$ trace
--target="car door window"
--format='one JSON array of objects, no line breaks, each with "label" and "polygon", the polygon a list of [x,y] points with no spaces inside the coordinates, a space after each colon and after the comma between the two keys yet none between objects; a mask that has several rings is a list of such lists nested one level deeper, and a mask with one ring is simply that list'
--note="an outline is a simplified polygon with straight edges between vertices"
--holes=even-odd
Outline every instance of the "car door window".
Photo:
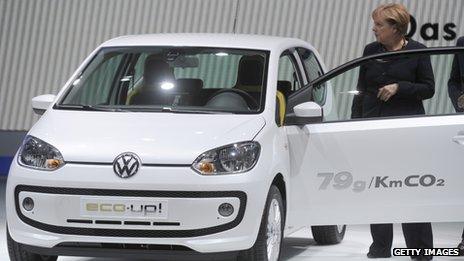
[{"label": "car door window", "polygon": [[[314,80],[323,75],[323,71],[321,66],[315,55],[312,51],[305,48],[297,48],[297,51],[303,63],[304,69],[307,77],[310,82]],[[312,94],[315,102],[322,106],[325,102],[326,90],[325,86],[321,86],[318,88],[314,88]]]},{"label": "car door window", "polygon": [[[449,52],[425,54],[421,52],[404,56],[392,56],[381,58],[368,58],[359,63],[351,65],[349,69],[345,69],[341,72],[336,72],[328,79],[317,83],[313,86],[313,90],[323,89],[327,85],[331,86],[333,97],[333,101],[330,115],[324,115],[325,121],[339,121],[396,117],[447,115],[456,113],[455,106],[459,95],[448,92],[448,86],[453,84],[452,65],[455,54]],[[382,99],[380,91],[383,87],[397,84],[397,92],[387,100]]]}]

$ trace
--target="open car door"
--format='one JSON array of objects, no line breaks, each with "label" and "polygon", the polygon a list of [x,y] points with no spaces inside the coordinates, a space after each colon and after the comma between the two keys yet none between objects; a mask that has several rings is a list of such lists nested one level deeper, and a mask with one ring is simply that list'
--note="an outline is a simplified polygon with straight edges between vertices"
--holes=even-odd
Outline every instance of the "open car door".
[{"label": "open car door", "polygon": [[[445,47],[380,54],[361,58],[341,66],[312,82],[308,86],[289,96],[285,122],[292,164],[292,191],[290,197],[297,201],[301,219],[312,225],[383,223],[414,222],[441,222],[464,221],[464,114],[456,112],[448,92],[448,84],[453,84],[458,56],[464,61],[464,48]],[[360,71],[380,64],[384,74],[393,74],[399,63],[407,63],[417,59],[428,62],[433,71],[432,75],[421,75],[433,79],[435,91],[433,97],[422,101],[426,114],[402,115],[379,117],[352,118],[353,100],[364,94],[359,89]],[[325,99],[320,99],[319,104],[314,103],[314,92],[325,93]],[[399,95],[390,99],[410,99],[411,97]],[[457,81],[463,81],[462,74]],[[322,108],[322,117],[318,112]],[[422,100],[419,94],[416,99]]]}]

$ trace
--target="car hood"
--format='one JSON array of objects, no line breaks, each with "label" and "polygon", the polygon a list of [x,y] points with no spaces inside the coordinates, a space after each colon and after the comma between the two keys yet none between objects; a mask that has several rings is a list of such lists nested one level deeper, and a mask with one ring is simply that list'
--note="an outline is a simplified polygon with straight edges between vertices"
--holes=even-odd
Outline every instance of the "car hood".
[{"label": "car hood", "polygon": [[213,114],[148,113],[122,112],[108,112],[62,111],[56,110],[45,114],[33,128],[29,134],[43,140],[57,148],[67,162],[80,162],[111,163],[120,154],[126,152],[133,152],[139,156],[143,164],[190,164],[202,153],[211,149],[236,142],[252,140],[266,124],[263,117],[259,115]]}]

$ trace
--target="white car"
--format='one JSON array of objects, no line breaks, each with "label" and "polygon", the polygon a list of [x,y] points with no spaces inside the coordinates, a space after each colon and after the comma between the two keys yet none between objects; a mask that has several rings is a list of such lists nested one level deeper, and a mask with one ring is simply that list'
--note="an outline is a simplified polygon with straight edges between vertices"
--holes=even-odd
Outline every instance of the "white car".
[{"label": "white car", "polygon": [[[464,116],[422,117],[346,121],[336,118],[345,111],[338,108],[336,81],[326,82],[333,73],[313,81],[326,72],[317,51],[309,44],[299,39],[244,35],[164,34],[119,37],[103,43],[84,61],[57,96],[44,94],[31,100],[34,110],[42,116],[29,132],[10,169],[6,193],[9,255],[11,260],[56,260],[58,255],[137,257],[165,258],[172,255],[200,255],[201,259],[234,256],[239,260],[279,260],[282,238],[306,226],[312,226],[312,233],[317,243],[328,244],[341,242],[345,232],[345,224],[430,221],[459,221],[464,217],[462,180],[455,169],[464,150],[450,139],[464,126]],[[454,153],[444,167],[438,154]],[[449,145],[437,138],[440,132],[450,136]],[[341,75],[346,78],[344,72],[358,65],[352,62],[341,69]],[[407,154],[408,164],[390,164],[400,162]]]}]

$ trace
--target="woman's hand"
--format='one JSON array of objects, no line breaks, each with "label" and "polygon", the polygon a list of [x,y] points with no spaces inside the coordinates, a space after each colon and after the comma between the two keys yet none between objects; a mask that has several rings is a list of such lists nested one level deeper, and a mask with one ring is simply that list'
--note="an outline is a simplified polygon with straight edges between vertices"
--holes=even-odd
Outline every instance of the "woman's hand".
[{"label": "woman's hand", "polygon": [[464,107],[464,94],[463,94],[458,97],[457,104],[458,108],[463,109]]},{"label": "woman's hand", "polygon": [[393,83],[395,84],[390,84],[383,87],[379,89],[377,97],[378,98],[385,102],[389,100],[391,97],[397,93],[399,86],[397,83]]}]

